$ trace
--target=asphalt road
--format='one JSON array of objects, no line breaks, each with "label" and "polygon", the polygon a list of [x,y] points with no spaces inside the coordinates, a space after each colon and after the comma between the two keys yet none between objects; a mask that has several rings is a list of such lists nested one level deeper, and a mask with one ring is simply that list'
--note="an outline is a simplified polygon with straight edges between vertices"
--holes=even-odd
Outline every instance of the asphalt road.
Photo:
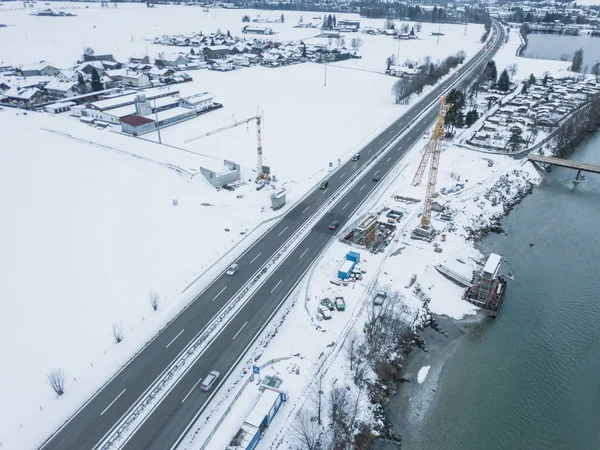
[{"label": "asphalt road", "polygon": [[[93,449],[195,337],[200,334],[219,311],[257,272],[269,259],[348,178],[366,165],[371,164],[362,177],[310,231],[228,324],[129,440],[125,448],[135,450],[146,449],[167,450],[174,445],[197,414],[206,406],[209,395],[198,388],[199,381],[211,370],[218,370],[222,375],[228,372],[297,283],[299,274],[304,273],[322,250],[335,235],[327,226],[332,220],[339,220],[341,230],[351,215],[378,185],[372,179],[376,174],[383,178],[435,121],[440,104],[434,101],[463,74],[472,69],[474,74],[479,74],[488,59],[482,59],[474,69],[474,62],[479,59],[480,53],[434,89],[393,124],[362,149],[360,161],[347,163],[330,176],[328,190],[316,190],[292,209],[267,233],[236,261],[241,269],[233,276],[221,275],[203,292],[120,372],[114,377],[40,448],[51,450],[82,450]],[[413,124],[416,125],[376,163],[369,160]],[[504,31],[498,26],[500,33],[490,52],[495,52],[503,42]],[[222,377],[212,389],[216,390],[223,381]],[[417,117],[427,110],[422,118]]]}]

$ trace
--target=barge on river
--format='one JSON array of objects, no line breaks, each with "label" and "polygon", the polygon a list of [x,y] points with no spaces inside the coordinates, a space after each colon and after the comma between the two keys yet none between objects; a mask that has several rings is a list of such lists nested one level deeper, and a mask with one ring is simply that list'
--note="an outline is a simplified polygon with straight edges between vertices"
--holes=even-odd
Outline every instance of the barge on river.
[{"label": "barge on river", "polygon": [[501,262],[501,256],[492,252],[483,268],[480,272],[474,272],[471,286],[466,289],[463,295],[463,299],[477,306],[488,310],[489,316],[495,319],[503,303],[504,295],[506,290],[507,282],[503,275],[499,273]]}]

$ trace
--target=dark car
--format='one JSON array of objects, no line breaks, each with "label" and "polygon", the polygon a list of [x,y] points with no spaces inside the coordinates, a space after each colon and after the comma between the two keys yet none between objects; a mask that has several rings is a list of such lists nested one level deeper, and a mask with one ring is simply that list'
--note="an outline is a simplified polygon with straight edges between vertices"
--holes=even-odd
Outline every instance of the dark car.
[{"label": "dark car", "polygon": [[220,375],[220,373],[216,371],[211,371],[204,379],[200,385],[200,389],[204,391],[209,391]]},{"label": "dark car", "polygon": [[328,185],[328,181],[324,181],[319,187],[322,191],[323,190],[327,189]]},{"label": "dark car", "polygon": [[330,223],[329,228],[329,229],[333,230],[337,229],[340,223],[338,222],[340,221],[334,221]]},{"label": "dark car", "polygon": [[380,180],[380,176],[374,176],[373,179],[374,182],[378,182]]}]

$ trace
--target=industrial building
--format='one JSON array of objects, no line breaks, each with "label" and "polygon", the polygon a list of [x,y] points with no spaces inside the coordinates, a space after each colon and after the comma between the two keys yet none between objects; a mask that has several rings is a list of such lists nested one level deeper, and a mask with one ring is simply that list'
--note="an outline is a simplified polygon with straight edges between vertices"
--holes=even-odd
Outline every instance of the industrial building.
[{"label": "industrial building", "polygon": [[501,262],[501,256],[495,253],[491,253],[480,273],[474,272],[473,277],[472,286],[466,289],[463,298],[473,304],[488,310],[491,317],[496,317],[499,310],[502,304],[507,282],[503,275],[499,273]]},{"label": "industrial building", "polygon": [[234,162],[226,160],[224,160],[224,169],[219,171],[204,167],[200,167],[200,171],[211,184],[215,187],[219,187],[239,181],[241,177],[240,166]]}]

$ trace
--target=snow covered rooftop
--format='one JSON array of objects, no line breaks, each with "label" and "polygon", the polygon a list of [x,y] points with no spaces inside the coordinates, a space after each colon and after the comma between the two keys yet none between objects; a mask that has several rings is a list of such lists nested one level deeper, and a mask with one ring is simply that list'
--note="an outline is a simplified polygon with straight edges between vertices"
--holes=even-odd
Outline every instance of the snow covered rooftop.
[{"label": "snow covered rooftop", "polygon": [[498,269],[501,260],[501,256],[497,254],[493,253],[491,253],[483,269],[483,272],[489,274],[495,274]]}]

